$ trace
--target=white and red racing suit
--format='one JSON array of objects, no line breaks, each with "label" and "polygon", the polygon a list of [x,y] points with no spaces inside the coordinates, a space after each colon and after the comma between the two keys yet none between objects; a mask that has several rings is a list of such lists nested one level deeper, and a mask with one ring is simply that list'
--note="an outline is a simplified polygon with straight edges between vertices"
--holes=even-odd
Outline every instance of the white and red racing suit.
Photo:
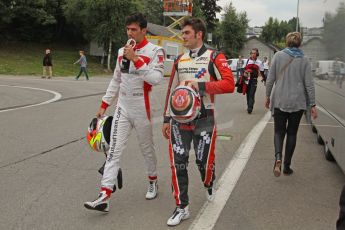
[{"label": "white and red racing suit", "polygon": [[[192,140],[196,157],[196,163],[200,172],[203,183],[206,188],[212,188],[215,177],[215,153],[216,129],[214,117],[214,110],[215,94],[230,93],[234,91],[234,81],[232,73],[225,58],[224,54],[208,49],[203,45],[197,53],[196,57],[191,57],[188,52],[178,57],[175,61],[171,75],[166,98],[164,113],[164,123],[170,123],[171,127],[169,142],[169,147],[170,165],[172,172],[172,183],[173,193],[177,206],[183,208],[189,204],[188,191],[188,177],[187,168],[190,148]],[[201,115],[191,122],[182,124],[170,118],[170,101],[172,90],[183,81],[198,81],[199,92],[202,98],[202,104]]]},{"label": "white and red racing suit", "polygon": [[249,58],[245,67],[245,71],[249,72],[250,74],[250,78],[248,82],[247,87],[245,91],[247,100],[247,109],[248,113],[251,113],[253,109],[255,101],[255,95],[257,87],[257,81],[259,74],[259,72],[264,79],[264,67],[263,63],[259,60],[258,59],[254,60],[251,58]]},{"label": "white and red racing suit", "polygon": [[163,79],[164,71],[163,60],[164,62],[164,49],[151,43],[145,38],[142,42],[136,45],[134,49],[136,54],[140,59],[134,63],[130,61],[129,69],[123,69],[122,62],[124,48],[119,49],[117,61],[113,77],[107,89],[106,93],[103,97],[101,107],[106,109],[110,105],[117,99],[117,102],[112,124],[110,139],[110,148],[108,151],[103,176],[101,183],[101,187],[107,189],[112,190],[115,183],[120,165],[120,158],[122,153],[125,148],[130,133],[133,128],[136,130],[138,140],[141,151],[144,157],[147,168],[147,173],[150,180],[154,180],[157,178],[156,163],[157,162],[154,148],[152,126],[150,119],[151,119],[149,94],[151,90],[151,85],[156,85]]}]

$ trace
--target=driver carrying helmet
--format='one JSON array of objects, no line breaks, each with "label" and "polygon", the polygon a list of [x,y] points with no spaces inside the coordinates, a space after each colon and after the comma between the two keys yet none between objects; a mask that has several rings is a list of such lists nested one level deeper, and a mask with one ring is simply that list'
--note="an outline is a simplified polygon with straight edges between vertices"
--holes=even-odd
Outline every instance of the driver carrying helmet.
[{"label": "driver carrying helmet", "polygon": [[97,117],[102,117],[109,106],[117,100],[111,130],[109,148],[102,178],[100,192],[98,198],[92,201],[85,202],[84,205],[87,209],[108,212],[110,204],[110,199],[120,168],[120,159],[127,142],[132,129],[136,130],[140,148],[145,160],[148,183],[148,189],[145,198],[149,200],[156,198],[158,190],[157,175],[157,161],[153,141],[153,136],[151,118],[150,99],[149,94],[153,85],[158,85],[163,78],[164,68],[163,62],[164,60],[164,50],[160,47],[149,42],[145,37],[147,29],[147,19],[140,13],[133,13],[126,18],[126,25],[127,35],[130,41],[136,40],[131,45],[131,42],[119,50],[114,75],[102,100],[101,107],[97,113]]},{"label": "driver carrying helmet", "polygon": [[[171,75],[166,96],[164,115],[164,123],[162,128],[163,136],[169,140],[169,146],[170,164],[172,172],[172,185],[176,206],[174,213],[169,219],[167,223],[170,226],[178,225],[182,220],[189,218],[188,176],[187,171],[188,159],[192,140],[196,156],[196,163],[201,174],[201,178],[206,189],[207,198],[213,201],[214,195],[213,182],[215,178],[214,170],[216,129],[214,118],[214,102],[215,94],[232,93],[234,90],[234,81],[232,73],[228,65],[224,54],[208,49],[204,46],[203,41],[206,31],[205,23],[201,20],[197,18],[187,18],[182,24],[182,36],[185,46],[190,51],[179,56],[175,61]],[[201,108],[198,116],[190,122],[184,123],[174,117],[175,112],[173,110],[171,100],[175,87],[180,86],[190,86],[197,91],[201,99]]]}]

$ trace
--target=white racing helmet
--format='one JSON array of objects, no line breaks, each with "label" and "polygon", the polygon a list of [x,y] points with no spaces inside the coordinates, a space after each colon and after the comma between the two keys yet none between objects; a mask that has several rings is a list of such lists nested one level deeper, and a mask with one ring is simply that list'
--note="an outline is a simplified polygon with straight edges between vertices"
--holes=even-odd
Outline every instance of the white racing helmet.
[{"label": "white racing helmet", "polygon": [[113,116],[104,116],[100,118],[93,118],[88,128],[87,134],[86,136],[87,142],[92,149],[99,152],[104,152],[104,153],[109,149],[110,137],[111,128]]},{"label": "white racing helmet", "polygon": [[186,86],[179,86],[174,89],[174,90],[171,95],[170,102],[170,114],[173,119],[180,123],[187,123],[192,121],[199,115],[201,108],[201,99],[199,93],[196,92],[192,87]]}]

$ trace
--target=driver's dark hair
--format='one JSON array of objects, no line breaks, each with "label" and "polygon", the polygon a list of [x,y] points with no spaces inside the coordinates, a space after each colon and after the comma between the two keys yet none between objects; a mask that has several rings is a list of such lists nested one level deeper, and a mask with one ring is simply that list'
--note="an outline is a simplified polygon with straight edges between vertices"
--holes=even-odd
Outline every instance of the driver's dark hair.
[{"label": "driver's dark hair", "polygon": [[142,29],[147,28],[147,22],[146,18],[142,13],[136,12],[134,13],[133,13],[126,17],[126,21],[125,22],[126,26],[127,26],[133,23],[138,23],[139,27]]},{"label": "driver's dark hair", "polygon": [[205,23],[202,19],[191,17],[187,17],[182,23],[181,27],[183,28],[183,27],[187,26],[191,26],[195,32],[196,33],[198,33],[200,30],[202,33],[202,39],[204,40],[206,33],[206,27]]}]

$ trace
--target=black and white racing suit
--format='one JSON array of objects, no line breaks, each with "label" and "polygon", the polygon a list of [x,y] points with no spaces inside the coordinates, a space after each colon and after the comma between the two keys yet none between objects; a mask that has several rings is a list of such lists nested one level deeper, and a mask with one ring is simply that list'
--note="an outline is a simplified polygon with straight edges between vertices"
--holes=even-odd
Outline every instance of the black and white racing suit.
[{"label": "black and white racing suit", "polygon": [[[164,123],[170,123],[171,129],[169,143],[169,147],[170,165],[172,173],[172,185],[174,198],[177,206],[184,208],[189,204],[188,189],[188,174],[187,170],[189,155],[190,148],[192,140],[196,156],[196,163],[200,172],[204,186],[208,188],[212,187],[215,176],[215,154],[216,130],[214,115],[214,106],[215,94],[229,93],[234,91],[234,81],[232,73],[228,65],[224,54],[213,51],[202,46],[197,53],[197,57],[191,57],[188,52],[176,59],[171,75],[166,98],[164,113]],[[170,100],[171,94],[175,87],[182,81],[198,81],[199,92],[202,97],[202,110],[201,115],[191,122],[182,124],[170,118]]]},{"label": "black and white racing suit", "polygon": [[120,166],[120,158],[122,153],[125,148],[130,133],[133,128],[136,130],[137,137],[141,151],[144,157],[147,168],[147,173],[150,180],[154,180],[157,178],[156,163],[157,162],[154,148],[150,109],[150,102],[149,95],[152,85],[156,85],[163,79],[164,71],[163,60],[164,62],[164,49],[151,43],[145,38],[142,42],[136,45],[134,49],[136,55],[140,58],[136,63],[131,62],[128,70],[122,68],[123,48],[119,49],[116,66],[113,77],[103,98],[101,107],[106,109],[110,105],[117,99],[117,102],[112,124],[110,140],[110,148],[108,152],[101,184],[102,189],[107,189],[112,190],[115,183]]}]

